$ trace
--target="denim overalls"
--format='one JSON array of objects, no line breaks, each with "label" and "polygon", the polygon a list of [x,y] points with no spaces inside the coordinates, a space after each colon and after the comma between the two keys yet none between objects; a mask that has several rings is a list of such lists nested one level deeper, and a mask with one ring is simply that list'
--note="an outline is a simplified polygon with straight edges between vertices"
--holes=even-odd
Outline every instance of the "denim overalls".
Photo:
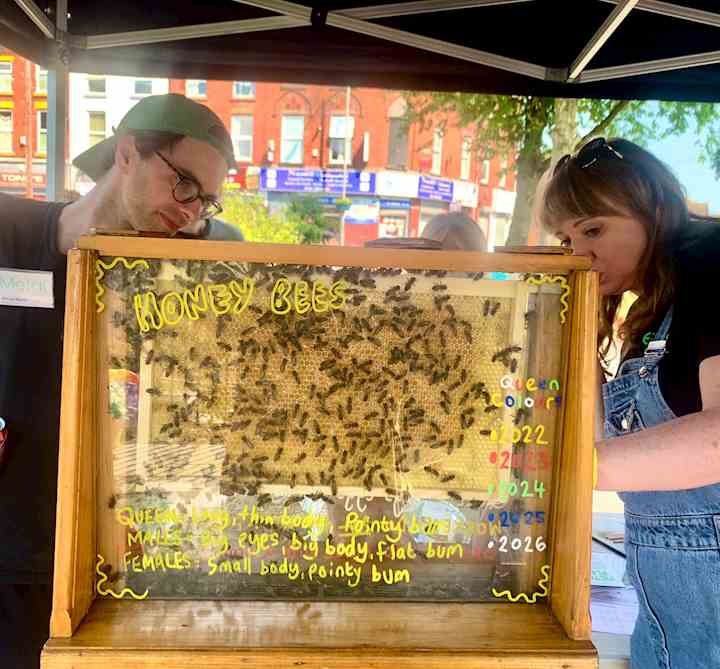
[{"label": "denim overalls", "polygon": [[[693,489],[668,492],[633,492],[619,493],[625,505],[627,572],[638,594],[639,612],[631,642],[631,665],[633,669],[703,669],[720,668],[720,483]],[[643,357],[627,360],[621,366],[615,379],[605,384],[602,390],[605,412],[605,438],[620,436],[651,427],[676,418],[661,395],[658,374],[658,364],[663,355],[672,317],[671,306],[653,340],[645,350]],[[687,458],[693,458],[693,444],[687,443]]]}]

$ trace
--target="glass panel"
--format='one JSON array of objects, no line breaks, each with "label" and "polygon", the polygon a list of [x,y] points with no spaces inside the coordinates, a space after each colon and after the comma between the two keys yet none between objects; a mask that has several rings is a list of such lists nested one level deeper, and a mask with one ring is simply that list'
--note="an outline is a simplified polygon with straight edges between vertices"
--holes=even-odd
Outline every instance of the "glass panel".
[{"label": "glass panel", "polygon": [[450,274],[442,272],[151,260],[130,270],[118,263],[102,277],[104,311],[99,315],[100,397],[110,397],[99,417],[100,461],[112,462],[112,472],[99,480],[98,550],[112,588],[160,598],[470,601],[498,601],[498,592],[537,592],[543,579],[553,456],[561,395],[562,286],[534,283],[519,275]]},{"label": "glass panel", "polygon": [[36,151],[39,153],[47,153],[47,111],[40,111],[38,114],[38,134],[37,147]]},{"label": "glass panel", "polygon": [[104,112],[89,112],[89,128],[90,132],[89,137],[89,144],[92,146],[105,139],[106,135],[106,120]]},{"label": "glass panel", "polygon": [[300,164],[303,162],[303,148],[304,120],[304,116],[283,116],[282,125],[281,162],[285,163]]},{"label": "glass panel", "polygon": [[207,93],[207,85],[206,80],[186,80],[186,94],[190,97],[205,97]]},{"label": "glass panel", "polygon": [[438,174],[441,172],[442,162],[442,154],[443,132],[441,128],[436,128],[433,135],[432,158],[431,172]]},{"label": "glass panel", "polygon": [[460,178],[465,180],[469,179],[471,162],[471,153],[472,139],[468,137],[464,137],[462,144],[461,167],[461,173]]},{"label": "glass panel", "polygon": [[152,80],[146,79],[136,79],[134,83],[134,95],[151,95],[153,91],[152,90]]},{"label": "glass panel", "polygon": [[13,87],[13,79],[12,75],[13,69],[13,63],[9,61],[0,61],[0,92],[12,93]]},{"label": "glass panel", "polygon": [[242,116],[233,116],[231,119],[231,134],[233,142],[236,160],[248,161],[252,160],[253,117],[244,115]]},{"label": "glass panel", "polygon": [[234,81],[233,84],[233,97],[255,97],[255,82],[238,81]]},{"label": "glass panel", "polygon": [[242,116],[232,116],[233,131],[239,136],[252,136],[253,130],[253,117],[248,115]]},{"label": "glass panel", "polygon": [[35,70],[36,74],[36,93],[46,94],[47,92],[48,71],[40,66],[36,66]]},{"label": "glass panel", "polygon": [[88,85],[88,92],[92,94],[103,95],[106,93],[106,81],[105,77],[95,77],[89,76],[87,81]]},{"label": "glass panel", "polygon": [[482,160],[482,172],[480,180],[482,184],[486,184],[489,182],[490,162],[489,160]]},{"label": "glass panel", "polygon": [[282,132],[284,137],[295,139],[302,138],[304,130],[304,116],[283,116],[283,125]]},{"label": "glass panel", "polygon": [[13,126],[12,111],[0,111],[0,153],[13,153]]},{"label": "glass panel", "polygon": [[344,161],[346,139],[330,139],[330,155],[329,160],[333,163],[343,163]]},{"label": "glass panel", "polygon": [[352,138],[354,134],[354,117],[336,116],[332,116],[329,131],[329,137],[334,138],[343,138],[347,137]]},{"label": "glass panel", "polygon": [[104,134],[106,126],[105,123],[105,112],[90,112],[90,132],[100,132]]},{"label": "glass panel", "polygon": [[407,163],[407,158],[408,138],[407,131],[402,119],[393,119],[389,120],[389,152],[388,163],[390,167],[406,167]]}]

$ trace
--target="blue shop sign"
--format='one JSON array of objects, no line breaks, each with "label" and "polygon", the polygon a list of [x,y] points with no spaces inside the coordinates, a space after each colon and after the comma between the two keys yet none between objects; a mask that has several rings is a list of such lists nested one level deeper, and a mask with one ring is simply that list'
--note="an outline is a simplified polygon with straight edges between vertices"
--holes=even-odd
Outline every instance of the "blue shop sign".
[{"label": "blue shop sign", "polygon": [[435,200],[448,202],[452,202],[453,196],[453,182],[450,180],[438,179],[421,175],[419,178],[418,189],[418,197],[421,199]]},{"label": "blue shop sign", "polygon": [[[298,192],[311,193],[343,193],[344,172],[340,170],[280,169],[278,168],[261,168],[260,177],[260,189],[270,191]],[[348,170],[347,174],[346,193],[351,194],[375,194],[375,173],[352,170]]]},{"label": "blue shop sign", "polygon": [[411,201],[407,199],[392,200],[388,199],[380,199],[380,209],[385,210],[410,210],[411,206]]}]

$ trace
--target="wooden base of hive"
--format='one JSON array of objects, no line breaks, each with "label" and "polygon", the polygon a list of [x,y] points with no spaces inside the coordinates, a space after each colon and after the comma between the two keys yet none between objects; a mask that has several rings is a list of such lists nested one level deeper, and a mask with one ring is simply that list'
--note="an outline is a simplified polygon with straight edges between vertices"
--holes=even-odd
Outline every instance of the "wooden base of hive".
[{"label": "wooden base of hive", "polygon": [[598,667],[597,653],[590,640],[570,640],[546,605],[490,604],[426,604],[281,602],[165,601],[136,602],[97,600],[71,639],[52,638],[43,650],[42,669],[168,669],[228,669],[232,667],[286,669],[438,669],[445,666],[460,669],[589,669]]}]

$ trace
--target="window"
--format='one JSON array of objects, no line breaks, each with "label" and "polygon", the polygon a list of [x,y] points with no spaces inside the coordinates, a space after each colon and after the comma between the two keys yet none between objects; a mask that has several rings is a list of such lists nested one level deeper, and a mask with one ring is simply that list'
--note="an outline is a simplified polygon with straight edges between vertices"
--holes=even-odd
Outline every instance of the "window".
[{"label": "window", "polygon": [[304,117],[296,115],[287,115],[282,117],[281,138],[281,163],[302,164],[303,162]]},{"label": "window", "polygon": [[498,180],[498,188],[505,188],[506,186],[507,166],[508,168],[507,160],[502,160],[500,167],[500,172]]},{"label": "window", "polygon": [[233,97],[238,98],[255,98],[255,83],[246,81],[233,81]]},{"label": "window", "polygon": [[199,98],[198,97],[202,98],[206,97],[207,93],[207,85],[206,80],[186,80],[186,95],[189,97]]},{"label": "window", "polygon": [[106,81],[105,77],[99,76],[88,75],[87,82],[87,90],[89,95],[98,96],[105,96],[106,92]]},{"label": "window", "polygon": [[41,154],[47,154],[47,126],[48,112],[45,110],[37,112],[37,128],[36,149],[36,153]]},{"label": "window", "polygon": [[462,144],[460,178],[467,181],[470,177],[471,160],[472,137],[464,137]]},{"label": "window", "polygon": [[236,161],[248,162],[252,162],[253,136],[253,117],[249,115],[234,115],[231,119],[231,134],[233,146]]},{"label": "window", "polygon": [[13,120],[12,111],[6,110],[2,110],[0,113],[0,153],[13,153]]},{"label": "window", "polygon": [[483,184],[489,184],[490,160],[483,160],[482,162],[481,169],[480,182]]},{"label": "window", "polygon": [[106,135],[106,119],[105,112],[89,112],[89,145],[92,146],[105,139]]},{"label": "window", "polygon": [[[338,116],[331,116],[329,136],[330,140],[330,147],[329,162],[332,164],[345,164],[346,137],[348,141],[346,146],[352,155],[352,140],[354,133],[354,117]],[[348,164],[351,161],[351,154],[347,157]]]},{"label": "window", "polygon": [[407,168],[408,137],[406,125],[401,118],[391,118],[389,121],[389,140],[388,167]]},{"label": "window", "polygon": [[442,128],[436,128],[433,135],[432,154],[432,161],[431,172],[435,174],[440,174],[442,167],[442,156],[443,132]]},{"label": "window", "polygon": [[152,79],[135,79],[134,84],[134,95],[137,96],[151,95],[153,91],[152,88]]},{"label": "window", "polygon": [[12,93],[13,87],[13,65],[12,61],[0,61],[0,93]]},{"label": "window", "polygon": [[36,85],[35,92],[36,94],[45,95],[47,94],[48,86],[48,71],[36,64],[35,69],[35,79]]}]

